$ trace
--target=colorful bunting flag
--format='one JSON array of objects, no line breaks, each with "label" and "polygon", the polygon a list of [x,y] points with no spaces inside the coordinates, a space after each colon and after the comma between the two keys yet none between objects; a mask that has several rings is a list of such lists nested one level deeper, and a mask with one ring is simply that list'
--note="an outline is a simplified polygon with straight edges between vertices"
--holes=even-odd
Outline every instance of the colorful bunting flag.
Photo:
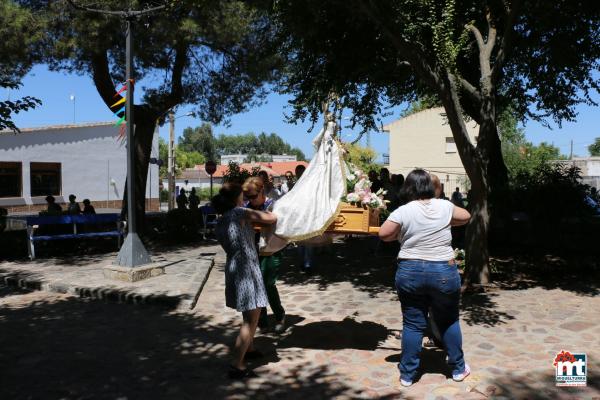
[{"label": "colorful bunting flag", "polygon": [[[120,105],[124,105],[117,111],[113,113],[119,120],[114,125],[120,127],[119,132],[118,139],[122,144],[126,139],[126,124],[124,124],[126,116],[126,94],[128,87],[127,82],[124,82],[118,91],[115,93],[114,98],[118,97],[125,92],[125,96],[121,96],[110,108],[114,108]],[[134,81],[132,78],[129,82],[133,88]]]},{"label": "colorful bunting flag", "polygon": [[119,100],[110,107],[110,108],[114,108],[115,107],[118,105],[122,104],[126,102],[126,97],[121,97],[121,99]]},{"label": "colorful bunting flag", "polygon": [[119,114],[124,113],[125,111],[125,107],[124,105],[121,109],[114,113],[114,115],[120,118]]}]

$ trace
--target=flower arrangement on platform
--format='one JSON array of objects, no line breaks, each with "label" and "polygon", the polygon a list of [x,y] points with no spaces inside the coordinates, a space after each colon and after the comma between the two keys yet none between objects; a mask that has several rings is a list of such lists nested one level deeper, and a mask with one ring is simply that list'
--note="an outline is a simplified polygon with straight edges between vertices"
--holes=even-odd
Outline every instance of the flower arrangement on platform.
[{"label": "flower arrangement on platform", "polygon": [[387,191],[380,189],[376,192],[371,192],[371,182],[368,178],[367,174],[360,170],[354,169],[347,176],[347,194],[344,200],[349,203],[352,204],[364,206],[374,209],[386,209],[387,201],[383,199]]},{"label": "flower arrangement on platform", "polygon": [[466,256],[465,255],[465,251],[462,249],[458,248],[454,249],[454,257],[457,264],[457,268],[463,270],[465,267],[465,260]]}]

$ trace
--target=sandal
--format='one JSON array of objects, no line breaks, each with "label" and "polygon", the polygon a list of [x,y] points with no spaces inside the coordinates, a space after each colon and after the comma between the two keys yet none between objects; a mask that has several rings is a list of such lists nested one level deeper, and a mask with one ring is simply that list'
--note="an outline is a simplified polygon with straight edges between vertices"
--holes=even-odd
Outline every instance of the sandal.
[{"label": "sandal", "polygon": [[253,350],[251,351],[247,351],[244,356],[245,361],[246,360],[250,360],[259,359],[264,357],[264,354],[261,352],[257,350]]},{"label": "sandal", "polygon": [[247,368],[243,369],[240,369],[230,365],[229,371],[228,372],[228,376],[230,379],[234,379],[239,380],[247,378],[256,377],[256,374],[251,370]]}]

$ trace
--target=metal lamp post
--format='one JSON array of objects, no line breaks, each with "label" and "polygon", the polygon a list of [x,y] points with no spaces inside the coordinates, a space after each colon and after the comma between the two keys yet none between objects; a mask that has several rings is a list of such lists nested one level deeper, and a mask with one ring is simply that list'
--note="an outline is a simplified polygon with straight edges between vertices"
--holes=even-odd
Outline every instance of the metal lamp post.
[{"label": "metal lamp post", "polygon": [[126,15],[127,27],[126,52],[126,82],[127,86],[126,99],[127,152],[127,212],[128,232],[124,242],[117,256],[116,264],[125,267],[134,267],[149,264],[152,262],[150,257],[138,235],[137,228],[137,223],[136,206],[137,202],[135,190],[135,148],[134,127],[133,68],[133,20],[136,15]]},{"label": "metal lamp post", "polygon": [[68,1],[76,9],[108,15],[114,15],[125,19],[127,28],[126,47],[126,83],[127,87],[126,100],[127,157],[127,223],[128,232],[124,242],[118,254],[115,264],[120,267],[131,268],[151,264],[151,259],[140,238],[137,231],[136,209],[135,176],[135,154],[134,113],[133,81],[134,77],[133,64],[133,25],[136,18],[152,12],[164,9],[165,5],[144,10],[136,11],[130,9],[122,11],[101,10],[77,5],[73,0]]}]

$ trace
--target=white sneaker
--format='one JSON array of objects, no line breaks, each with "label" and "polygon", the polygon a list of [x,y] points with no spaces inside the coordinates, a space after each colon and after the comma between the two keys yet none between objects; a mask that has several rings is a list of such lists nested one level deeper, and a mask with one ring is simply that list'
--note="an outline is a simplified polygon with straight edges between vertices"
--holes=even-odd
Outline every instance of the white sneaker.
[{"label": "white sneaker", "polygon": [[408,381],[401,379],[400,378],[400,382],[403,387],[407,387],[412,386],[413,382],[412,381]]},{"label": "white sneaker", "polygon": [[453,374],[453,375],[452,379],[457,382],[459,382],[463,381],[466,377],[470,375],[471,371],[469,365],[465,363],[465,371],[459,374]]}]

